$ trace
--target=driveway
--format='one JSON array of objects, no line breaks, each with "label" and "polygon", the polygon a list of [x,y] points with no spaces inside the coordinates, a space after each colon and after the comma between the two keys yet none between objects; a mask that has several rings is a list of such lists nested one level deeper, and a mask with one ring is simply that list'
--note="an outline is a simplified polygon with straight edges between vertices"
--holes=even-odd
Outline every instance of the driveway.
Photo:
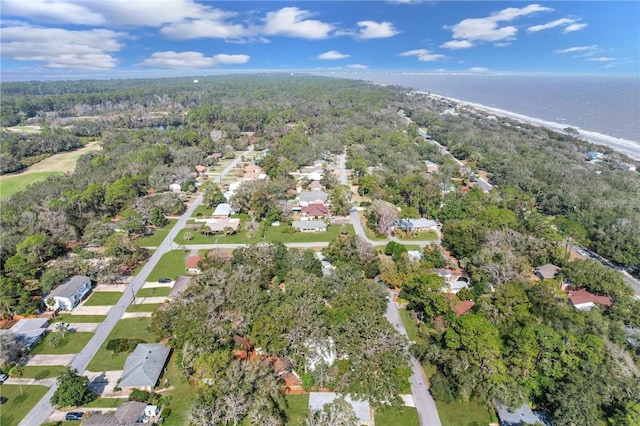
[{"label": "driveway", "polygon": [[168,297],[160,296],[158,297],[136,297],[135,300],[135,304],[160,304],[170,299]]},{"label": "driveway", "polygon": [[108,315],[108,314],[113,306],[112,305],[96,306],[83,306],[85,305],[76,307],[71,314],[74,315]]},{"label": "driveway", "polygon": [[[77,332],[94,332],[98,327],[101,323],[69,323],[68,329]],[[52,323],[54,324],[49,325],[48,330],[51,331],[55,331],[56,323]]]},{"label": "driveway", "polygon": [[123,292],[129,286],[126,284],[98,284],[93,290],[94,292],[98,291],[117,292]]},{"label": "driveway", "polygon": [[74,354],[60,354],[56,355],[48,354],[39,354],[30,356],[26,365],[29,366],[50,366],[61,365],[66,366],[70,365],[76,355]]}]

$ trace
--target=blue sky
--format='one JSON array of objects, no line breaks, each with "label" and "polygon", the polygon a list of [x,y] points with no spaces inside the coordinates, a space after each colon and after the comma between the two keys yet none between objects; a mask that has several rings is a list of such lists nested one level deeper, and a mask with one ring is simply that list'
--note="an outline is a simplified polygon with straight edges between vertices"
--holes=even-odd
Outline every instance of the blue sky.
[{"label": "blue sky", "polygon": [[58,75],[159,75],[202,74],[232,70],[320,70],[456,72],[586,73],[640,75],[640,1],[550,1],[546,2],[468,1],[423,2],[414,0],[374,1],[274,2],[171,0],[0,0],[2,20],[0,29],[3,79],[25,74]]}]

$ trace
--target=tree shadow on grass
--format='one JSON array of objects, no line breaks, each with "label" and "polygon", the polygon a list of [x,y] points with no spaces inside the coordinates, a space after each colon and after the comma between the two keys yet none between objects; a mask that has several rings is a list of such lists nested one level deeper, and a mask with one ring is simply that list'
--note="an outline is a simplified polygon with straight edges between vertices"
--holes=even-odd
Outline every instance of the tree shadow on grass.
[{"label": "tree shadow on grass", "polygon": [[36,380],[41,380],[47,378],[48,378],[51,373],[51,371],[47,369],[46,369],[37,373],[34,378]]}]

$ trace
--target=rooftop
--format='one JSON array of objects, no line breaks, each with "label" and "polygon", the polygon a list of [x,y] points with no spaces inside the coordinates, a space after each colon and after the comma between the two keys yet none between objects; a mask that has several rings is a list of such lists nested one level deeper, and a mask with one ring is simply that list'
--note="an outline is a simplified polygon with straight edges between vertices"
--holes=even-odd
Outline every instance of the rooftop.
[{"label": "rooftop", "polygon": [[120,387],[151,387],[155,386],[164,368],[165,364],[170,352],[170,348],[162,344],[139,344],[136,348],[127,358],[121,378],[120,383]]},{"label": "rooftop", "polygon": [[63,297],[67,298],[72,296],[84,285],[86,281],[90,279],[89,276],[75,275],[66,282],[56,288],[50,293],[49,297]]}]

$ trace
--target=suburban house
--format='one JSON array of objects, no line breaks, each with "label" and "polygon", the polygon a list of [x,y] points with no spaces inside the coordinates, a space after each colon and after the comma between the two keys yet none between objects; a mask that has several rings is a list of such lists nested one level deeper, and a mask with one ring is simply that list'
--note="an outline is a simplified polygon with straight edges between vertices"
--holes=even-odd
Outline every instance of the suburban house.
[{"label": "suburban house", "polygon": [[422,252],[419,250],[409,250],[408,249],[407,254],[410,260],[418,261],[422,260],[424,256]]},{"label": "suburban house", "polygon": [[451,279],[452,275],[452,271],[448,269],[444,268],[440,268],[436,270],[436,273],[446,281],[448,281]]},{"label": "suburban house", "polygon": [[212,218],[217,219],[228,218],[233,212],[231,205],[227,203],[222,203],[217,205],[212,215]]},{"label": "suburban house", "polygon": [[327,225],[324,221],[314,220],[307,220],[303,221],[292,221],[292,225],[295,230],[303,232],[323,232],[327,230]]},{"label": "suburban house", "polygon": [[398,220],[394,226],[394,229],[403,231],[408,232],[419,232],[428,231],[432,230],[437,231],[438,227],[438,223],[434,220],[422,218],[414,219],[409,218],[407,219],[402,219]]},{"label": "suburban house", "polygon": [[465,288],[469,288],[469,278],[460,276],[455,281],[451,280],[447,280],[445,285],[441,291],[448,293],[457,294],[461,290]]},{"label": "suburban house", "polygon": [[207,167],[202,165],[196,165],[195,167],[196,171],[200,174],[202,174],[207,171]]},{"label": "suburban house", "polygon": [[18,341],[22,342],[29,349],[33,348],[40,340],[47,331],[48,323],[48,318],[34,318],[32,319],[21,319],[17,322],[8,330],[0,330],[0,334],[14,333]]},{"label": "suburban house", "polygon": [[114,413],[104,413],[95,412],[84,421],[83,425],[94,426],[133,426],[143,424],[154,423],[158,420],[159,414],[158,406],[152,406],[142,402],[132,401],[128,401],[121,404]]},{"label": "suburban house", "polygon": [[324,186],[318,181],[312,181],[309,186],[309,189],[313,191],[320,191],[324,189]]},{"label": "suburban house", "polygon": [[303,217],[307,218],[320,219],[324,218],[327,214],[328,210],[323,204],[317,203],[313,203],[301,208],[301,212]]},{"label": "suburban house", "polygon": [[119,386],[125,391],[129,391],[135,389],[150,391],[156,386],[168,359],[171,349],[163,344],[138,344],[135,350],[126,359],[123,372],[120,379]]},{"label": "suburban house", "polygon": [[464,301],[459,300],[457,296],[452,293],[446,293],[445,296],[449,299],[450,303],[451,310],[455,313],[456,317],[460,317],[472,309],[475,305],[474,301],[468,300],[462,300]]},{"label": "suburban house", "polygon": [[258,175],[262,171],[260,167],[254,164],[250,164],[244,167],[244,172],[247,173],[258,173]]},{"label": "suburban house", "polygon": [[328,198],[328,196],[325,192],[321,191],[313,191],[309,192],[301,192],[298,196],[299,205],[302,207],[308,206],[310,204],[325,204]]},{"label": "suburban house", "polygon": [[189,256],[186,261],[186,271],[190,273],[196,274],[200,274],[201,272],[200,268],[199,267],[199,263],[201,259],[201,257],[197,255],[192,255],[194,256]]},{"label": "suburban house", "polygon": [[[358,419],[358,423],[361,425],[368,425],[372,424],[371,411],[370,405],[368,401],[352,400],[349,394],[344,395],[345,401],[351,405]],[[342,395],[332,392],[311,392],[309,395],[309,403],[308,407],[311,412],[322,410],[325,405],[331,403]]]},{"label": "suburban house", "polygon": [[589,311],[597,305],[611,306],[611,301],[610,297],[606,296],[601,296],[595,295],[591,293],[584,289],[580,289],[569,292],[569,301],[575,308],[580,310]]},{"label": "suburban house", "polygon": [[535,268],[534,272],[539,278],[544,279],[554,279],[560,269],[561,268],[557,266],[552,264],[546,264],[539,267]]},{"label": "suburban house", "polygon": [[176,182],[169,184],[169,188],[171,192],[177,193],[181,192],[181,188],[182,188],[180,184]]},{"label": "suburban house", "polygon": [[539,425],[552,426],[551,419],[548,413],[540,411],[533,411],[529,405],[525,403],[514,411],[510,411],[507,406],[498,401],[496,403],[496,408],[500,426],[511,426],[534,425]]},{"label": "suburban house", "polygon": [[301,169],[299,175],[298,180],[305,179],[305,178],[311,181],[318,181],[322,179],[323,175],[323,170],[321,166],[312,166],[310,167],[305,167]]},{"label": "suburban house", "polygon": [[239,229],[240,223],[240,218],[230,218],[226,217],[228,218],[217,219],[206,222],[205,226],[208,226],[213,233],[217,233],[222,232],[227,228],[231,228],[235,233]]},{"label": "suburban house", "polygon": [[[50,308],[56,310],[58,309],[70,311],[74,309],[82,299],[91,289],[91,281],[88,276],[76,275],[63,284],[55,288],[45,299],[45,301]],[[48,303],[52,300],[52,304]]]}]

